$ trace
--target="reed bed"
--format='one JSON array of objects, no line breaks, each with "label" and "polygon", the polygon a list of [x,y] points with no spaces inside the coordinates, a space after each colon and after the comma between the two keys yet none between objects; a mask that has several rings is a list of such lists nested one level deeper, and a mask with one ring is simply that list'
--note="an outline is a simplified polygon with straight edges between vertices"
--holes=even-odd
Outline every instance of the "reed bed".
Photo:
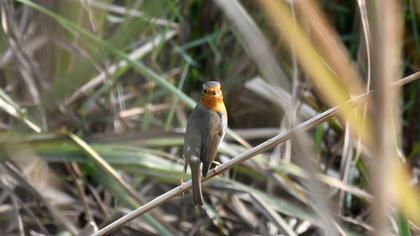
[{"label": "reed bed", "polygon": [[[317,1],[161,0],[151,1],[129,0],[122,1],[104,0],[1,0],[1,6],[0,52],[0,235],[331,235],[420,235],[420,99],[416,96],[420,91],[420,38],[419,33],[420,3],[414,0],[400,1]],[[183,168],[182,147],[187,118],[199,98],[202,83],[210,80],[221,81],[229,117],[228,134],[219,148],[218,159],[221,164],[203,179],[205,203],[202,207],[193,207],[190,181],[180,184]]]}]

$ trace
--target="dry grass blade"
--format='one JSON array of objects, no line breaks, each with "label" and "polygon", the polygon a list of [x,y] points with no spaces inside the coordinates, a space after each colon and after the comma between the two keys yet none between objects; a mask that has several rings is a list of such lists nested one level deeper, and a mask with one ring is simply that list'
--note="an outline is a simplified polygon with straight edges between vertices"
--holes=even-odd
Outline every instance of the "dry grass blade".
[{"label": "dry grass blade", "polygon": [[277,214],[271,207],[256,195],[252,194],[250,194],[251,199],[252,198],[251,202],[268,218],[273,222],[275,223],[278,228],[282,229],[283,232],[287,235],[291,236],[295,236],[297,235],[293,230],[282,217]]},{"label": "dry grass blade", "polygon": [[371,57],[371,35],[367,13],[366,4],[365,0],[357,0],[362,24],[363,32],[363,36],[365,44],[366,57],[367,65],[367,76],[366,91],[370,90],[371,88],[371,72],[372,68]]},{"label": "dry grass blade", "polygon": [[[351,138],[350,129],[349,125],[350,126],[349,122],[346,122],[344,138],[344,142],[343,146],[342,157],[340,168],[340,177],[344,183],[345,185],[349,180],[350,176],[351,168],[353,153],[353,142]],[[339,213],[342,214],[344,209],[344,202],[346,194],[344,191],[340,191],[339,198]]]},{"label": "dry grass blade", "polygon": [[258,225],[258,219],[256,215],[251,211],[248,208],[237,196],[232,196],[231,201],[231,207],[236,210],[236,211],[242,218],[245,222],[253,228],[256,228]]},{"label": "dry grass blade", "polygon": [[[132,116],[135,116],[143,114],[146,112],[146,108],[142,107],[136,107],[132,108],[119,112],[119,116],[122,118],[128,118]],[[164,104],[150,105],[148,108],[150,112],[157,112],[165,110],[168,110],[170,107],[170,105],[166,103]]]},{"label": "dry grass blade", "polygon": [[4,100],[2,95],[4,94],[3,91],[0,90],[0,108],[5,111],[10,115],[20,120],[24,123],[31,129],[32,129],[34,132],[39,133],[43,130],[38,125],[31,121],[19,107],[15,107],[9,103]]},{"label": "dry grass blade", "polygon": [[12,195],[11,195],[14,211],[15,214],[15,218],[17,222],[19,233],[20,236],[24,236],[25,235],[24,230],[24,226],[22,220],[21,214],[19,212],[19,207],[17,203],[16,196]]}]

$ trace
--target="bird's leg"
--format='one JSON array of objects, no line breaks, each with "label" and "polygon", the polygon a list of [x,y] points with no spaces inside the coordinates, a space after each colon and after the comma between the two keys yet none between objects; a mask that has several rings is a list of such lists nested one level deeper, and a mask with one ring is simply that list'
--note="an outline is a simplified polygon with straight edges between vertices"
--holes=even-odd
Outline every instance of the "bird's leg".
[{"label": "bird's leg", "polygon": [[183,181],[184,175],[184,173],[183,173],[181,178],[180,181],[180,187],[182,191],[182,199],[184,196],[184,185],[183,187],[184,183]]},{"label": "bird's leg", "polygon": [[180,184],[182,191],[183,189],[183,187],[184,181],[183,181],[185,173],[182,173],[182,175],[180,180]]}]

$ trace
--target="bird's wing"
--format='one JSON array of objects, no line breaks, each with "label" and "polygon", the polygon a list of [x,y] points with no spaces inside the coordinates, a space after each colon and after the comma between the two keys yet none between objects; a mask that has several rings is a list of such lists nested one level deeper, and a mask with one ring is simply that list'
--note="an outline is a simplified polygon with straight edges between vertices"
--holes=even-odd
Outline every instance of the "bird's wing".
[{"label": "bird's wing", "polygon": [[192,156],[196,154],[196,153],[200,147],[201,143],[201,126],[203,118],[203,114],[201,110],[202,109],[198,104],[191,113],[188,119],[187,127],[186,128],[186,132],[184,136],[184,141],[183,152],[185,161],[184,166],[184,173],[185,173],[188,165]]},{"label": "bird's wing", "polygon": [[204,132],[201,140],[200,155],[200,159],[203,164],[202,173],[204,177],[206,176],[210,166],[214,159],[219,145],[222,140],[225,131],[223,118],[219,114],[215,112],[211,112],[208,120],[208,124],[206,124],[207,128]]}]

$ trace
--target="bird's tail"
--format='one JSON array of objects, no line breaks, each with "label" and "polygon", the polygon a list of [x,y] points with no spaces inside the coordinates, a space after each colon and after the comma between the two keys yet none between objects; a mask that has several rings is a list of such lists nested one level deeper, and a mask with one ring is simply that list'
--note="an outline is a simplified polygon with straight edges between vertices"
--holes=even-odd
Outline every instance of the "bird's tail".
[{"label": "bird's tail", "polygon": [[203,198],[201,184],[201,163],[199,158],[194,156],[193,156],[190,163],[192,179],[193,202],[195,206],[200,205],[200,207],[203,203]]}]

